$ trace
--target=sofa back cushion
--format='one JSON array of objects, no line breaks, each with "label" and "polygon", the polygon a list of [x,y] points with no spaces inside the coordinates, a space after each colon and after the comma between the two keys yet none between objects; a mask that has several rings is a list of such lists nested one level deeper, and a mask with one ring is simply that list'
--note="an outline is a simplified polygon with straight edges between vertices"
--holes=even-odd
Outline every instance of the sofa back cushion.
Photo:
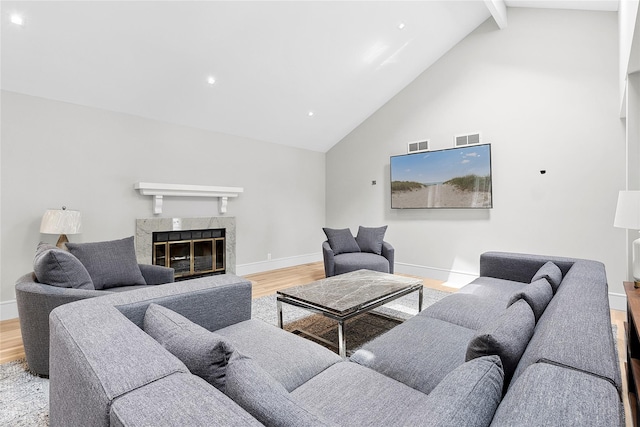
[{"label": "sofa back cushion", "polygon": [[202,378],[223,392],[225,388],[225,374],[227,363],[233,351],[232,345],[222,336],[211,332],[173,311],[156,304],[150,304],[144,318],[144,330],[167,350],[183,362],[192,373]]},{"label": "sofa back cushion", "polygon": [[386,226],[371,228],[373,227],[366,227],[360,226],[357,235],[355,239],[359,247],[361,252],[370,252],[381,256],[385,232],[386,232],[387,226]]},{"label": "sofa back cushion", "polygon": [[231,357],[227,367],[226,394],[259,421],[268,426],[289,426],[293,427],[306,426],[328,425],[315,414],[308,410],[284,388],[285,387],[265,371],[252,359],[236,351]]},{"label": "sofa back cushion", "polygon": [[542,278],[545,278],[549,283],[555,295],[562,281],[562,273],[560,269],[557,265],[550,261],[548,261],[538,270],[530,282],[533,283]]},{"label": "sofa back cushion", "polygon": [[335,255],[346,253],[361,252],[360,247],[351,233],[350,229],[340,229],[322,228],[327,238],[330,246]]},{"label": "sofa back cushion", "polygon": [[76,256],[85,267],[89,273],[96,289],[107,289],[112,287],[132,285],[145,285],[146,283],[138,265],[135,250],[133,236],[120,240],[86,243],[67,243],[67,247],[72,254]]},{"label": "sofa back cushion", "polygon": [[536,323],[542,315],[547,306],[553,297],[553,291],[546,278],[541,278],[523,287],[523,289],[512,296],[507,305],[509,306],[521,299],[525,300],[529,305],[533,311]]},{"label": "sofa back cushion", "polygon": [[496,355],[500,357],[504,370],[505,383],[508,384],[533,334],[535,326],[535,319],[531,308],[524,300],[520,299],[510,306],[502,315],[479,330],[470,341],[466,353],[467,361],[483,356]]},{"label": "sofa back cushion", "polygon": [[88,272],[81,262],[73,255],[66,251],[49,244],[42,242],[37,247],[33,266],[36,277],[39,282],[58,287],[85,289],[95,289],[94,285]]},{"label": "sofa back cushion", "polygon": [[499,356],[491,356],[481,357],[465,363],[448,374],[429,395],[425,407],[428,413],[423,415],[421,420],[415,420],[415,424],[407,425],[425,425],[442,427],[447,426],[482,427],[489,426],[501,400],[502,394],[504,377],[502,365]]}]

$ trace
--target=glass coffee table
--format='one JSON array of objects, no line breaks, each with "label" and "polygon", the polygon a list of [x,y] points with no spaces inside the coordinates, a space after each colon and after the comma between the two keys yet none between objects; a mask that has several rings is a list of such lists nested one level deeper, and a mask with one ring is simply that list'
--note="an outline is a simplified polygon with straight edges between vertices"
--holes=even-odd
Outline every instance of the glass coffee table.
[{"label": "glass coffee table", "polygon": [[413,292],[419,292],[418,311],[422,311],[423,293],[423,280],[367,270],[359,270],[348,273],[327,278],[307,284],[290,288],[277,292],[277,310],[278,326],[283,329],[283,320],[282,309],[283,303],[302,308],[338,321],[338,344],[340,357],[346,358],[346,339],[344,329],[345,321]]}]

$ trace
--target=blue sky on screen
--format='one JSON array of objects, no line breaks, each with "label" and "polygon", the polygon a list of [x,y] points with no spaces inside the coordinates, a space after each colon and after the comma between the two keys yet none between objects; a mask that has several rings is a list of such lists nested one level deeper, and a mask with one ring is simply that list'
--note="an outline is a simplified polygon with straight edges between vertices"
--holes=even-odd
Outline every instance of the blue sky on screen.
[{"label": "blue sky on screen", "polygon": [[408,155],[391,157],[391,181],[411,181],[428,184],[445,182],[453,178],[473,174],[480,176],[490,175],[490,144],[476,146],[412,154]]}]

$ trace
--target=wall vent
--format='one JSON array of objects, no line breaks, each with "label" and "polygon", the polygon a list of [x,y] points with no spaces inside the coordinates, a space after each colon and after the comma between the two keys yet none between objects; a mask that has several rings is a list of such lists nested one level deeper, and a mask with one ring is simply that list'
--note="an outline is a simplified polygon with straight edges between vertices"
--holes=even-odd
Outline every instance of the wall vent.
[{"label": "wall vent", "polygon": [[481,143],[481,134],[479,133],[475,133],[463,135],[458,135],[454,136],[454,143],[456,147],[461,146],[472,145]]},{"label": "wall vent", "polygon": [[429,140],[425,140],[425,141],[414,142],[408,143],[408,153],[415,153],[424,151],[428,151],[429,147]]}]

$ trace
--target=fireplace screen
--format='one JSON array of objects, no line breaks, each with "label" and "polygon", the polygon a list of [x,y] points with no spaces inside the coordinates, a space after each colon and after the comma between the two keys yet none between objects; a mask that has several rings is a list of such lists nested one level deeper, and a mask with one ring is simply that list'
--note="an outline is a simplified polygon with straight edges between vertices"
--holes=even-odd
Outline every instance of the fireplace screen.
[{"label": "fireplace screen", "polygon": [[162,232],[153,232],[153,264],[174,268],[176,279],[211,274],[220,274],[225,272],[225,229],[210,229],[208,230],[197,230]]}]

